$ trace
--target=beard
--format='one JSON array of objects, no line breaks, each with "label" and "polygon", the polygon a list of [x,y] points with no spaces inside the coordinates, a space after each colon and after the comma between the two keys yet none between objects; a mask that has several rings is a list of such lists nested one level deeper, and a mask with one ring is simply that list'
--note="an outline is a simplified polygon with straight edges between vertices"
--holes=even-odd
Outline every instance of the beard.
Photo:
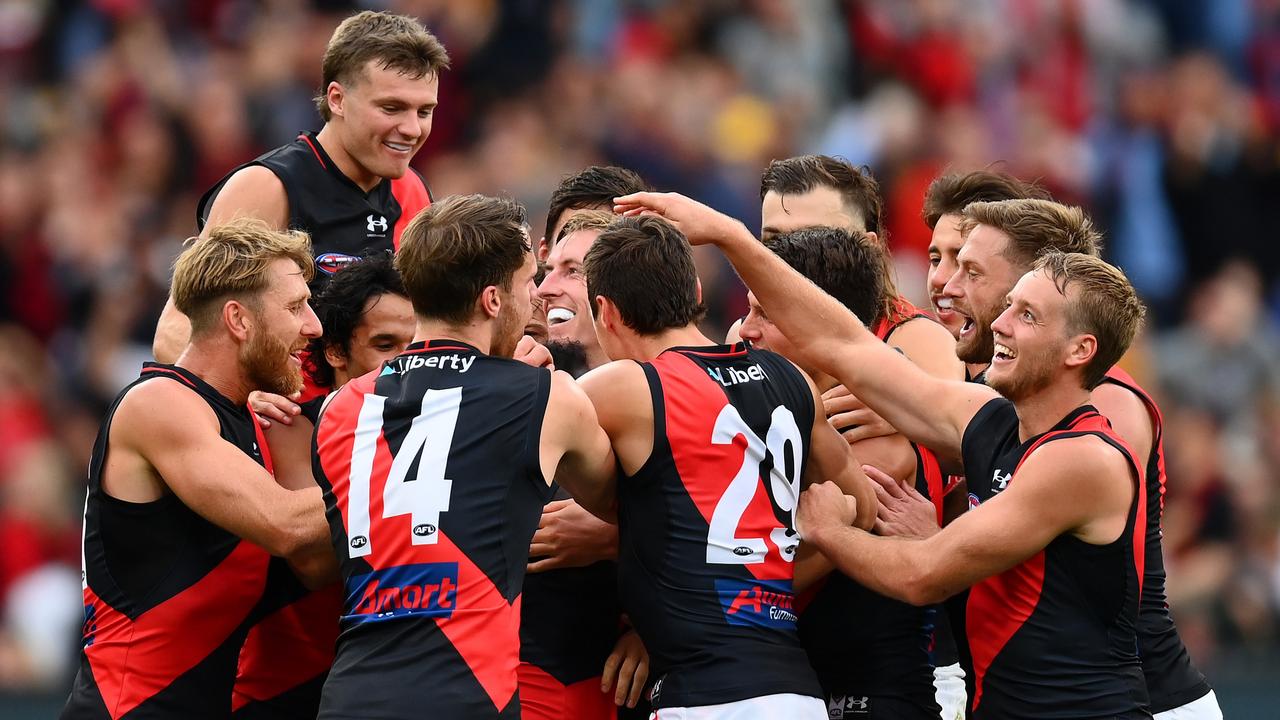
[{"label": "beard", "polygon": [[579,377],[589,369],[585,345],[579,341],[565,340],[552,340],[545,344],[551,354],[556,369],[565,371],[575,378]]},{"label": "beard", "polygon": [[1015,368],[1014,373],[998,373],[994,378],[989,369],[986,377],[986,384],[1006,398],[1016,403],[1038,392],[1051,384],[1055,374],[1055,365],[1051,353],[1043,352],[1028,357],[1020,354],[1018,359],[1021,367]]},{"label": "beard", "polygon": [[979,311],[973,311],[971,316],[974,327],[973,332],[959,338],[956,345],[956,355],[963,362],[971,364],[991,364],[994,353],[994,337],[991,325],[999,317],[1002,307],[989,307]]},{"label": "beard", "polygon": [[303,377],[300,369],[291,363],[291,347],[277,338],[256,329],[248,342],[241,349],[239,358],[242,367],[254,389],[289,397],[300,391],[303,386]]},{"label": "beard", "polygon": [[499,310],[490,347],[490,355],[508,358],[513,357],[516,347],[524,333],[524,329],[532,316],[524,316],[514,307],[515,303],[509,298],[505,298]]}]

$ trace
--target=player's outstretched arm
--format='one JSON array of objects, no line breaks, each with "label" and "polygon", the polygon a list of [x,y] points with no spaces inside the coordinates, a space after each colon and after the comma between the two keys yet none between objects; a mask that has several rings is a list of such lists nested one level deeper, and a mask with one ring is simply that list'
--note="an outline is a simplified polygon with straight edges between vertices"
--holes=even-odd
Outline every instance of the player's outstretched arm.
[{"label": "player's outstretched arm", "polygon": [[[209,216],[204,222],[200,236],[206,237],[210,227],[237,217],[256,217],[266,221],[272,228],[285,229],[289,223],[288,197],[283,184],[271,170],[262,166],[251,166],[242,169],[232,175],[218,193],[210,207]],[[178,310],[169,297],[158,322],[153,343],[153,356],[158,363],[173,364],[189,342],[191,329],[189,319]]]},{"label": "player's outstretched arm", "polygon": [[982,405],[996,394],[983,386],[942,380],[929,374],[879,340],[857,317],[758,242],[743,224],[690,199],[674,193],[639,193],[615,199],[615,211],[630,215],[655,214],[664,217],[681,229],[693,244],[713,244],[720,248],[764,307],[772,322],[789,338],[800,360],[833,375],[909,439],[927,446],[952,463],[958,463],[964,428]]},{"label": "player's outstretched arm", "polygon": [[1000,573],[1035,555],[1061,534],[1070,532],[1091,545],[1113,542],[1123,531],[1137,481],[1123,456],[1097,438],[1083,437],[1052,442],[1035,451],[1015,474],[1007,489],[925,541],[878,537],[850,527],[851,513],[843,494],[833,485],[813,486],[802,495],[798,520],[800,532],[843,572],[875,591],[919,606],[942,601],[982,579]]},{"label": "player's outstretched arm", "polygon": [[583,508],[607,522],[616,522],[616,461],[608,436],[600,426],[593,403],[574,379],[566,373],[557,371],[552,373],[552,384],[541,436],[541,452],[544,474],[565,488]]},{"label": "player's outstretched arm", "polygon": [[137,385],[122,401],[114,418],[111,439],[112,447],[140,457],[184,504],[211,522],[281,557],[293,558],[326,551],[331,554],[323,501],[318,487],[292,491],[281,487],[265,469],[221,437],[217,418],[203,400],[178,383],[156,380]]}]

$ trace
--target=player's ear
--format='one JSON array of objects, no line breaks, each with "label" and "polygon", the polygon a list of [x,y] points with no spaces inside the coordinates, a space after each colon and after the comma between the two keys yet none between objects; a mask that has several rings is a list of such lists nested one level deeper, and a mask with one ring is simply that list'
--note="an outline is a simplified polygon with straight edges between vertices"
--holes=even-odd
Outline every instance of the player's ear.
[{"label": "player's ear", "polygon": [[700,278],[695,278],[696,290],[696,303],[701,304],[703,300],[703,293]]},{"label": "player's ear", "polygon": [[609,330],[615,330],[621,322],[620,314],[615,304],[605,296],[601,295],[596,295],[593,301],[596,309],[595,314],[601,326]]},{"label": "player's ear", "polygon": [[336,81],[331,81],[326,89],[326,100],[332,116],[342,117],[344,112],[343,108],[345,99],[345,92],[343,87]]},{"label": "player's ear", "polygon": [[502,302],[500,289],[496,286],[491,285],[485,287],[476,300],[476,312],[485,318],[496,318],[500,311]]},{"label": "player's ear", "polygon": [[549,255],[550,250],[550,246],[545,236],[543,236],[538,242],[536,253],[536,260],[540,263],[545,263]]},{"label": "player's ear", "polygon": [[246,305],[237,300],[227,300],[222,307],[222,319],[224,324],[233,337],[242,342],[246,341],[256,324],[256,317],[252,310]]},{"label": "player's ear", "polygon": [[[871,242],[878,245],[880,245],[878,235],[875,231],[867,231],[865,234],[867,239]],[[880,246],[883,247],[883,245]]]},{"label": "player's ear", "polygon": [[325,343],[324,348],[325,361],[333,368],[345,370],[347,366],[347,358],[339,344],[335,343]]},{"label": "player's ear", "polygon": [[1083,334],[1072,337],[1069,341],[1066,362],[1068,368],[1074,369],[1088,364],[1096,355],[1098,350],[1096,336],[1089,334]]}]

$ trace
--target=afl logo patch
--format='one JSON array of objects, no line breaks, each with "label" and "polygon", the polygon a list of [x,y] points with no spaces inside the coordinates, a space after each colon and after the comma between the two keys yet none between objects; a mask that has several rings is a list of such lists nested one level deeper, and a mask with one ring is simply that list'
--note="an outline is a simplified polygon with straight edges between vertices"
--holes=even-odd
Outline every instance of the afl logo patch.
[{"label": "afl logo patch", "polygon": [[977,508],[980,504],[980,500],[974,493],[968,493],[968,501],[969,509]]},{"label": "afl logo patch", "polygon": [[435,534],[437,530],[436,526],[428,523],[425,523],[414,526],[412,531],[416,536],[425,537]]},{"label": "afl logo patch", "polygon": [[322,254],[316,258],[316,266],[319,270],[327,275],[332,275],[343,268],[353,264],[359,261],[359,257],[340,253],[331,252]]},{"label": "afl logo patch", "polygon": [[358,535],[350,539],[350,546],[357,549],[365,546],[368,542],[367,537],[362,535]]}]

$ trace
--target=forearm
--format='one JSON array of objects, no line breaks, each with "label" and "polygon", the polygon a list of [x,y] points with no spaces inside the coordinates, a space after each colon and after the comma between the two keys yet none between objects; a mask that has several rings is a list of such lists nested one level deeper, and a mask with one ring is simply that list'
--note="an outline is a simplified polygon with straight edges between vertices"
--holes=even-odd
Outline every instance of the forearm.
[{"label": "forearm", "polygon": [[[796,345],[823,338],[853,343],[880,343],[855,315],[775,255],[752,236],[745,226],[737,225],[740,231],[730,236],[718,238],[716,243],[766,311],[770,320]],[[820,367],[829,373],[830,368]]]},{"label": "forearm", "polygon": [[167,364],[174,363],[188,343],[190,338],[190,320],[178,310],[170,297],[158,322],[153,343],[153,356],[157,362]]},{"label": "forearm", "polygon": [[805,540],[812,543],[843,573],[877,593],[909,603],[922,606],[937,602],[946,597],[935,589],[935,584],[929,576],[929,561],[925,554],[923,541],[879,537],[853,527],[834,527],[804,536]]},{"label": "forearm", "polygon": [[937,379],[930,376],[867,329],[855,315],[747,234],[722,237],[717,243],[763,307],[771,322],[788,338],[802,361],[836,378],[867,405],[909,439],[948,454],[958,454],[960,432],[945,421],[939,422],[939,394],[945,390]]}]

